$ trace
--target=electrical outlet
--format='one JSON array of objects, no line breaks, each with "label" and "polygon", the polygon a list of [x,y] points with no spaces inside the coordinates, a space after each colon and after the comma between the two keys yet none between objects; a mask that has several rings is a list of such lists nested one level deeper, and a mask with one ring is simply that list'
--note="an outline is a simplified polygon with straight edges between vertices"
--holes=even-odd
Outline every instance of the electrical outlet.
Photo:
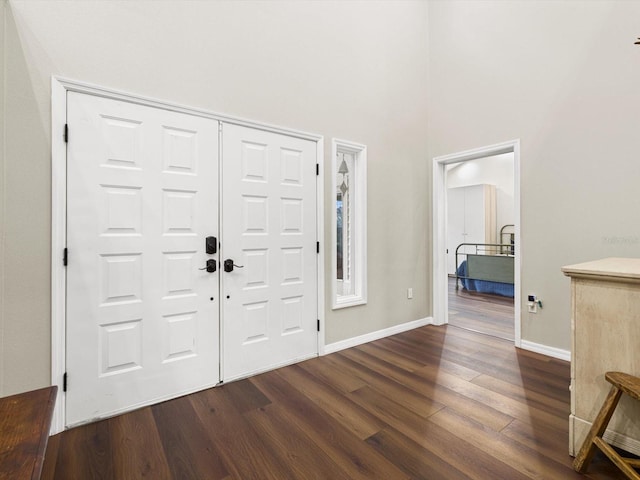
[{"label": "electrical outlet", "polygon": [[537,307],[542,308],[542,301],[538,299],[537,295],[533,294],[529,294],[528,297],[528,312],[536,314],[538,309],[539,308]]},{"label": "electrical outlet", "polygon": [[412,299],[413,297],[413,290],[412,288],[408,288],[407,291],[407,297],[408,299]]}]

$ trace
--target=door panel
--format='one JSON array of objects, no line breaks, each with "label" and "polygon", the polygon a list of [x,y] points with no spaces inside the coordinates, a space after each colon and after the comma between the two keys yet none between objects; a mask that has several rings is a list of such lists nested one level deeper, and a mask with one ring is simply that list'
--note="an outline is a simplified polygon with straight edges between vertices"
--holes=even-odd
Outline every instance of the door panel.
[{"label": "door panel", "polygon": [[236,264],[232,272],[222,272],[223,312],[223,377],[226,381],[317,355],[317,290],[315,142],[229,124],[223,124],[223,193],[222,244],[223,256]]},{"label": "door panel", "polygon": [[[455,276],[458,265],[456,265],[456,249],[460,244],[465,242],[465,213],[464,188],[447,188],[447,228],[448,266],[447,273]],[[466,252],[462,248],[460,253]],[[463,256],[460,261],[465,260]]]},{"label": "door panel", "polygon": [[201,270],[208,260],[218,256],[205,254],[205,236],[218,236],[218,121],[93,96],[69,92],[67,109],[70,136],[67,159],[67,243],[69,254],[67,273],[67,371],[69,382],[67,397],[67,426],[76,424],[214,385],[219,381],[219,329],[218,274]]}]

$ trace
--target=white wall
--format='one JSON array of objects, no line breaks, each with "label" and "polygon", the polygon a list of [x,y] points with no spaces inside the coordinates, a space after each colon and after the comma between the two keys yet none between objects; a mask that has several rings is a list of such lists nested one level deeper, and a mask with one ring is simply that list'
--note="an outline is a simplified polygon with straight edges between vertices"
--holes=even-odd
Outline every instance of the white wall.
[{"label": "white wall", "polygon": [[[513,153],[505,154],[487,157],[447,166],[447,187],[452,188],[483,184],[496,185],[496,239],[500,241],[500,230],[503,225],[514,225],[514,158]],[[513,228],[508,231],[513,232]]]},{"label": "white wall", "polygon": [[522,293],[525,302],[529,292],[538,294],[545,307],[536,315],[522,313],[522,339],[563,349],[570,349],[570,310],[569,281],[559,270],[564,265],[610,256],[640,257],[640,196],[638,192],[640,142],[638,115],[640,108],[640,47],[633,44],[639,34],[640,2],[612,1],[453,1],[429,3],[429,153],[433,157],[521,138]]},{"label": "white wall", "polygon": [[[418,1],[342,2],[246,1],[242,2],[166,1],[62,1],[10,0],[6,12],[6,105],[5,216],[2,225],[6,241],[3,255],[4,303],[1,321],[5,328],[1,354],[0,395],[48,385],[50,373],[50,76],[58,75],[113,88],[325,135],[325,174],[329,180],[332,136],[368,145],[369,304],[332,313],[328,294],[326,340],[330,343],[429,316],[427,193],[428,178],[426,157],[427,3]],[[325,182],[326,213],[325,235],[326,273],[329,269],[331,182]],[[406,300],[406,287],[414,287],[414,300]],[[325,289],[330,292],[328,274]]]}]

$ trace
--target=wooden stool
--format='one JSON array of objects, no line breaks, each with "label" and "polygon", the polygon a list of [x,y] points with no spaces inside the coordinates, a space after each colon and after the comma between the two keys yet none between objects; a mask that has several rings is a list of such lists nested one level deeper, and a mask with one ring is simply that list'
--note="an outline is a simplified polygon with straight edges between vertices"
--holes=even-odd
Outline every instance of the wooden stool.
[{"label": "wooden stool", "polygon": [[606,372],[605,379],[613,385],[589,431],[580,450],[576,456],[573,465],[576,472],[585,473],[595,453],[595,447],[599,448],[629,479],[640,480],[640,474],[632,467],[640,467],[640,460],[621,457],[602,437],[620,399],[622,392],[635,399],[640,401],[640,378],[620,372]]}]

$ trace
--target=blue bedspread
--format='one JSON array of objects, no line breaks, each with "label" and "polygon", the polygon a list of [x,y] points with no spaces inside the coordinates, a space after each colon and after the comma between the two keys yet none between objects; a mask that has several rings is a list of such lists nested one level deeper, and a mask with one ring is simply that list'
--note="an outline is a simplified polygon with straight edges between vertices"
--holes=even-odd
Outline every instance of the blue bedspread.
[{"label": "blue bedspread", "polygon": [[[482,293],[486,293],[495,294],[508,297],[514,297],[514,286],[513,284],[465,278],[458,278],[465,289]],[[467,263],[465,259],[460,265],[457,271],[457,275],[461,277],[467,276]]]}]

